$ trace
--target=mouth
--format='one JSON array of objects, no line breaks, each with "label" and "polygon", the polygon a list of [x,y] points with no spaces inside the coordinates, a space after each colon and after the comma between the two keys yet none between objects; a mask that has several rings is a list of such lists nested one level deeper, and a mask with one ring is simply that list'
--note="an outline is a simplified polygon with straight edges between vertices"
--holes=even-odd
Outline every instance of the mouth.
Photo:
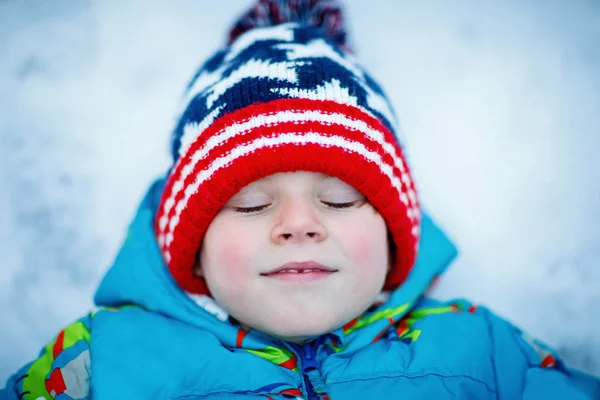
[{"label": "mouth", "polygon": [[300,282],[308,282],[325,278],[339,271],[337,270],[312,261],[307,262],[295,262],[287,263],[275,269],[265,273],[261,273],[261,276],[285,281]]}]

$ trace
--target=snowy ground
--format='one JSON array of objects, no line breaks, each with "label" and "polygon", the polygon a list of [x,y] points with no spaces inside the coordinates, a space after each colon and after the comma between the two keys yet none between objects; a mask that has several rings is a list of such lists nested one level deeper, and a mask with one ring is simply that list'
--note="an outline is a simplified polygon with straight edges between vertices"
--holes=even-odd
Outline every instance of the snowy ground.
[{"label": "snowy ground", "polygon": [[[347,0],[350,31],[361,60],[387,90],[398,111],[422,199],[457,242],[462,252],[438,290],[439,297],[464,296],[490,307],[558,349],[569,364],[600,376],[600,157],[600,3],[591,1],[479,2]],[[116,252],[137,203],[149,182],[168,164],[168,138],[183,87],[198,65],[221,44],[229,24],[251,0],[154,2],[148,1],[68,1],[4,0],[0,4],[0,253],[0,387],[10,372],[33,357],[60,328],[88,310],[94,288]]]}]

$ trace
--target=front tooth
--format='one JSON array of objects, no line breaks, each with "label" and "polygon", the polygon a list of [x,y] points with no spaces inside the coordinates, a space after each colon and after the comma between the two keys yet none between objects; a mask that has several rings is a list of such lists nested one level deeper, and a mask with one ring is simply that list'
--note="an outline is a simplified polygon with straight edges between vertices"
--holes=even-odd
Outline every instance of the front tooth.
[{"label": "front tooth", "polygon": [[286,272],[294,273],[298,273],[298,270],[296,269],[289,269],[291,270],[286,270]]}]

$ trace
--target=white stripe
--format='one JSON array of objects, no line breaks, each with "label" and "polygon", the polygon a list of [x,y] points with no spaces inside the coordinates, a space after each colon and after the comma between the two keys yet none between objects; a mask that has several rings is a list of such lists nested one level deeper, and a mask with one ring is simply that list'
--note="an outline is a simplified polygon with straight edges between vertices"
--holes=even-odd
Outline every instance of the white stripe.
[{"label": "white stripe", "polygon": [[415,236],[419,236],[420,232],[420,226],[418,225],[414,225],[416,226],[413,226],[412,230],[412,234]]},{"label": "white stripe", "polygon": [[296,24],[287,23],[274,26],[275,27],[258,27],[250,30],[239,36],[230,46],[230,50],[225,57],[224,61],[229,62],[238,56],[243,51],[255,43],[260,41],[275,40],[290,42],[294,40],[294,28],[298,25]]},{"label": "white stripe", "polygon": [[178,152],[180,158],[186,153],[189,148],[211,124],[212,124],[219,113],[225,105],[224,104],[217,107],[208,114],[202,121],[198,122],[189,123],[184,126],[183,130],[183,134],[180,141],[180,146]]},{"label": "white stripe", "polygon": [[[193,183],[185,188],[185,195],[178,203],[175,208],[175,214],[168,224],[168,229],[163,238],[158,240],[164,240],[167,250],[173,240],[173,230],[178,225],[182,211],[186,208],[189,200],[193,194],[197,192],[200,185],[207,181],[216,171],[227,166],[236,159],[266,147],[273,147],[286,144],[307,144],[307,143],[338,147],[359,154],[369,161],[375,163],[383,174],[386,175],[392,184],[396,189],[400,198],[402,184],[400,180],[394,175],[392,167],[384,162],[378,154],[367,149],[362,143],[351,141],[339,136],[325,136],[319,133],[313,132],[299,134],[295,133],[288,133],[269,138],[259,138],[247,144],[239,146],[226,155],[216,159],[204,170],[199,173]],[[170,259],[170,251],[166,250],[167,256]]]},{"label": "white stripe", "polygon": [[367,114],[375,118],[375,116],[369,111],[358,105],[358,97],[350,94],[350,89],[346,87],[341,86],[341,82],[337,79],[333,79],[329,82],[325,82],[310,89],[304,88],[305,89],[299,88],[280,87],[270,88],[271,92],[281,94],[287,97],[308,99],[313,100],[328,100],[347,105],[351,105],[360,109]]},{"label": "white stripe", "polygon": [[206,98],[206,107],[210,109],[215,102],[228,90],[246,78],[266,78],[278,80],[284,80],[291,83],[297,83],[297,78],[296,67],[305,64],[301,61],[292,61],[272,62],[268,60],[251,59],[226,76],[222,76],[209,88],[203,91],[203,95],[210,93]]},{"label": "white stripe", "polygon": [[[215,148],[225,143],[232,138],[245,133],[256,128],[291,122],[317,122],[325,124],[339,124],[348,128],[362,133],[380,145],[386,153],[390,155],[394,161],[394,166],[401,171],[401,178],[409,191],[407,200],[401,199],[408,207],[408,201],[412,201],[417,196],[412,191],[410,183],[411,181],[402,160],[396,153],[394,146],[386,141],[383,133],[370,127],[366,122],[349,118],[339,113],[326,113],[322,111],[294,111],[286,110],[271,114],[264,114],[255,116],[247,120],[228,126],[208,139],[204,146],[196,151],[187,165],[183,168],[179,177],[172,187],[171,192],[164,205],[163,217],[159,221],[159,229],[164,231],[167,221],[167,215],[171,209],[175,205],[174,198],[183,188],[185,179],[193,172],[198,162],[205,158],[207,154]],[[185,125],[184,131],[192,133]],[[182,162],[183,156],[177,161]],[[186,143],[192,138],[186,139]],[[197,134],[198,138],[202,131]]]},{"label": "white stripe", "polygon": [[229,89],[244,79],[249,77],[256,78],[268,78],[284,80],[293,83],[297,81],[296,67],[306,63],[302,61],[293,61],[271,62],[268,60],[250,59],[226,76],[223,76],[229,65],[225,64],[213,71],[203,71],[183,97],[181,101],[181,108],[183,113],[185,107],[189,106],[189,102],[195,97],[200,94],[206,98],[206,106],[209,110],[214,103]]},{"label": "white stripe", "polygon": [[391,124],[395,124],[395,117],[388,101],[383,95],[375,92],[366,80],[365,73],[351,56],[347,55],[343,56],[326,42],[322,38],[308,43],[298,43],[294,42],[279,44],[273,47],[286,50],[286,60],[301,60],[320,57],[329,59],[349,71],[355,77],[355,81],[365,90],[368,106],[381,113]]},{"label": "white stripe", "polygon": [[228,64],[223,64],[213,71],[204,70],[196,79],[193,83],[191,87],[184,94],[184,95],[180,101],[180,105],[181,115],[189,105],[190,101],[199,94],[204,92],[207,88],[213,85],[221,79],[224,72],[228,67]]},{"label": "white stripe", "polygon": [[[293,41],[294,37],[293,25],[289,24],[282,24],[275,27],[263,28],[255,28],[239,36],[232,44],[229,51],[225,56],[223,61],[218,68],[212,71],[204,69],[195,80],[192,85],[182,98],[180,107],[183,112],[188,105],[192,98],[208,89],[212,86],[213,93],[218,82],[231,77],[223,78],[224,72],[230,68],[234,59],[244,50],[256,42],[272,39],[287,42]],[[292,62],[292,65],[301,65],[300,63]],[[240,68],[245,68],[245,65],[241,65]],[[239,72],[239,68],[236,72]]]}]

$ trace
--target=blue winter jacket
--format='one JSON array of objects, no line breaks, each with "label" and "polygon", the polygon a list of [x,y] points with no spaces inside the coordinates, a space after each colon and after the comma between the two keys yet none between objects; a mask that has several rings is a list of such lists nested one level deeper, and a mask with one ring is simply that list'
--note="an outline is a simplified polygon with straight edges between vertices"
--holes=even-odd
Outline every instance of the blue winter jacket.
[{"label": "blue winter jacket", "polygon": [[157,181],[143,200],[118,257],[98,288],[95,301],[99,308],[60,332],[56,339],[43,349],[38,359],[19,370],[0,393],[0,399],[92,399],[104,400],[127,399],[291,399],[473,399],[600,399],[600,381],[588,375],[566,368],[553,352],[483,307],[477,307],[463,300],[442,303],[425,297],[424,293],[434,278],[442,273],[456,255],[455,247],[425,213],[423,221],[421,249],[415,267],[407,281],[391,294],[385,302],[376,304],[368,312],[346,325],[303,346],[283,342],[252,330],[245,331],[233,321],[221,318],[208,307],[202,307],[177,287],[163,263],[152,229],[153,216],[163,184]]}]

